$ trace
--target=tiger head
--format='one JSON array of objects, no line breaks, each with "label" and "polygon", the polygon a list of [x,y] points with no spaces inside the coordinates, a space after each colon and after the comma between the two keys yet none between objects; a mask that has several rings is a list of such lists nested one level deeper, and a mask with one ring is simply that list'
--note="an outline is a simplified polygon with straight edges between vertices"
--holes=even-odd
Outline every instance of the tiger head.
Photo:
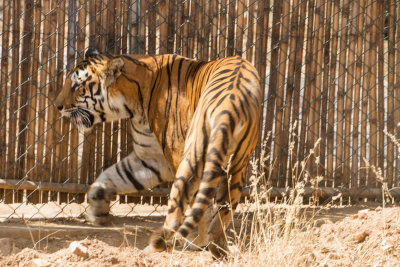
[{"label": "tiger head", "polygon": [[114,57],[99,53],[97,50],[89,49],[85,54],[85,59],[74,68],[67,76],[63,87],[58,94],[53,104],[58,108],[62,116],[69,118],[82,131],[89,131],[96,123],[126,118],[133,116],[124,93],[117,87],[124,87],[115,85],[115,82],[120,75],[124,65],[124,60],[120,57]]}]

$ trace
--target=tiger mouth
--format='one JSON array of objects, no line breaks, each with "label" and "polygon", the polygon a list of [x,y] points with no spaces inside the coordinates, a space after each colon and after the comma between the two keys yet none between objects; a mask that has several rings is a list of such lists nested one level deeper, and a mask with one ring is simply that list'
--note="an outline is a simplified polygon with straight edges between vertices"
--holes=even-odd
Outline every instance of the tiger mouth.
[{"label": "tiger mouth", "polygon": [[82,130],[88,129],[92,127],[94,123],[94,116],[88,111],[84,109],[78,108],[75,109],[69,112],[69,117],[74,124],[79,128],[84,129]]}]

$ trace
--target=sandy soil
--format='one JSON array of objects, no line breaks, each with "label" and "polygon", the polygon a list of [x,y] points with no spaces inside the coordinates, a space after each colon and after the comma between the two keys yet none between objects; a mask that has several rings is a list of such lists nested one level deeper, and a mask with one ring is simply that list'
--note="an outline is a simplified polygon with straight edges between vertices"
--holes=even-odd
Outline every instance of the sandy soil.
[{"label": "sandy soil", "polygon": [[[111,227],[98,227],[87,225],[80,218],[24,222],[17,219],[8,219],[0,224],[0,266],[111,266],[219,266],[242,265],[246,261],[217,262],[212,260],[210,253],[206,251],[183,251],[179,248],[171,252],[156,253],[151,255],[144,255],[142,250],[146,245],[152,228],[162,225],[164,216],[147,216],[145,217],[115,217]],[[319,210],[313,220],[313,226],[296,234],[291,241],[291,246],[287,246],[287,251],[277,252],[286,254],[290,257],[286,264],[301,266],[400,266],[400,208],[384,208],[369,206],[326,208]],[[263,266],[262,261],[254,261],[256,265]],[[314,214],[315,210],[309,210],[307,216]],[[234,223],[240,226],[240,218]],[[269,248],[265,247],[265,252],[269,254]],[[242,251],[243,255],[247,255],[247,251]],[[270,254],[276,253],[271,248]],[[277,265],[283,262],[277,261]]]}]

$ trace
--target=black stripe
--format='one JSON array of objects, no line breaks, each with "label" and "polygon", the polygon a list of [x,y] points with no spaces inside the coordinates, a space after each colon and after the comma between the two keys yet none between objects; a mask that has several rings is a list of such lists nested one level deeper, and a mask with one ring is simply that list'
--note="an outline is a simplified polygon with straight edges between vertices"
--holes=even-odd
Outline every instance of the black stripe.
[{"label": "black stripe", "polygon": [[130,120],[131,126],[136,133],[146,136],[152,136],[152,132],[145,132],[141,131],[136,128],[134,123],[131,121]]},{"label": "black stripe", "polygon": [[151,166],[146,163],[145,161],[141,160],[142,165],[146,168],[150,170],[155,174],[156,174],[157,178],[159,182],[163,182],[163,180],[160,175],[160,172],[158,170]]},{"label": "black stripe", "polygon": [[186,237],[189,233],[189,231],[188,230],[181,227],[179,230],[179,234],[183,237]]},{"label": "black stripe", "polygon": [[191,223],[187,221],[185,223],[184,221],[184,226],[190,229],[194,229],[194,225]]},{"label": "black stripe", "polygon": [[136,59],[129,57],[131,56],[126,55],[122,55],[122,57],[134,63],[135,64],[140,65],[138,66],[142,66],[144,67],[152,72],[152,69],[144,63]]},{"label": "black stripe", "polygon": [[121,172],[119,168],[119,164],[115,164],[115,166],[117,173],[122,180],[126,183],[127,183],[126,179],[124,177]]},{"label": "black stripe", "polygon": [[129,118],[133,118],[134,114],[133,113],[125,103],[124,102],[124,107],[125,109],[128,113],[129,114]]},{"label": "black stripe", "polygon": [[216,190],[214,187],[210,187],[208,188],[204,188],[200,190],[200,193],[207,197],[211,198],[214,194],[215,194]]},{"label": "black stripe", "polygon": [[193,208],[191,212],[191,216],[192,216],[194,221],[197,223],[198,223],[203,215],[204,211],[203,209],[199,208]]},{"label": "black stripe", "polygon": [[[144,187],[132,174],[130,170],[129,171],[126,165],[124,159],[121,163],[123,170],[125,173],[127,177],[135,187],[138,191],[143,190],[144,188]],[[129,165],[129,160],[128,163]]]},{"label": "black stripe", "polygon": [[150,145],[146,144],[140,143],[138,141],[137,142],[133,136],[132,135],[132,139],[135,144],[140,146],[143,147],[151,147],[151,143]]}]

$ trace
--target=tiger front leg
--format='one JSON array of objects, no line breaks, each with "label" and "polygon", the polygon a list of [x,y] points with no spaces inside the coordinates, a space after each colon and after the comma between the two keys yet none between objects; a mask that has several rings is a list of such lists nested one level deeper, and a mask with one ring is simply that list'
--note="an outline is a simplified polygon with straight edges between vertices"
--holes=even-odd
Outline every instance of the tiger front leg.
[{"label": "tiger front leg", "polygon": [[115,188],[106,188],[98,184],[93,184],[90,188],[88,192],[88,200],[89,206],[86,215],[86,220],[96,225],[104,225],[109,224],[111,220],[110,211],[110,204],[111,200],[115,195]]},{"label": "tiger front leg", "polygon": [[103,225],[109,223],[111,218],[109,214],[111,201],[116,194],[136,193],[153,187],[165,181],[171,181],[173,176],[169,167],[162,159],[160,160],[143,159],[138,157],[134,151],[125,158],[110,167],[102,173],[91,186],[88,192],[88,197],[89,207],[86,216],[87,221],[97,224]]}]

